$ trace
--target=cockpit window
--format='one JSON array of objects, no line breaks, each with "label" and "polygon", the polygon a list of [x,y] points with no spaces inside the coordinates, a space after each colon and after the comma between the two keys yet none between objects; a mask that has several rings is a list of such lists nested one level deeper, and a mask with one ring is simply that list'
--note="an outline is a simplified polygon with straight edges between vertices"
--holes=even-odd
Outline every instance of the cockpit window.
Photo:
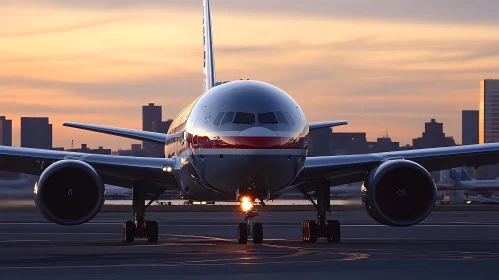
[{"label": "cockpit window", "polygon": [[233,123],[240,124],[254,124],[255,122],[255,114],[251,113],[239,112],[237,112],[234,119]]},{"label": "cockpit window", "polygon": [[227,112],[224,117],[221,123],[221,125],[232,122],[234,116],[234,112]]},{"label": "cockpit window", "polygon": [[262,124],[273,124],[278,123],[278,121],[274,113],[272,112],[268,112],[266,113],[262,113],[258,114],[258,122]]},{"label": "cockpit window", "polygon": [[226,112],[222,112],[218,114],[214,121],[214,124],[217,126],[219,126],[222,119],[225,113]]},{"label": "cockpit window", "polygon": [[277,113],[276,111],[277,120],[278,118],[279,123],[283,123],[287,125],[289,125],[289,123],[285,116],[284,115],[282,111],[278,111]]},{"label": "cockpit window", "polygon": [[284,112],[284,114],[288,120],[290,125],[292,126],[295,125],[295,122],[291,115],[287,112]]}]

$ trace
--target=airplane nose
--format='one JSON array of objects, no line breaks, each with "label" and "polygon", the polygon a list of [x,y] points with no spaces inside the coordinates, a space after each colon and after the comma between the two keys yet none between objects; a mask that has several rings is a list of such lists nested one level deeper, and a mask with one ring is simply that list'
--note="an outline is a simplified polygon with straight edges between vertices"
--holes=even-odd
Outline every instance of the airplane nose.
[{"label": "airplane nose", "polygon": [[280,139],[277,133],[274,131],[264,127],[252,127],[239,132],[235,140],[236,154],[243,154],[249,150],[256,149],[266,149],[279,148],[281,145]]}]

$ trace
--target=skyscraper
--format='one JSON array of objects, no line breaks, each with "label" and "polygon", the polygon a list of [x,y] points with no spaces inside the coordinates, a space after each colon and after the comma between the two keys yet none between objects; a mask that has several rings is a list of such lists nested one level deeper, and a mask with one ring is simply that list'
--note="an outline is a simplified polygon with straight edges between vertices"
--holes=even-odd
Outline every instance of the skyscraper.
[{"label": "skyscraper", "polygon": [[11,120],[7,120],[5,116],[0,116],[0,145],[7,146],[12,146],[12,122]]},{"label": "skyscraper", "polygon": [[479,110],[462,110],[462,145],[470,145],[479,143]]},{"label": "skyscraper", "polygon": [[488,143],[499,142],[499,79],[486,79],[481,82],[480,92],[479,125],[479,144]]},{"label": "skyscraper", "polygon": [[[146,106],[142,106],[142,130],[147,131],[153,131],[153,122],[158,122],[158,123],[162,121],[162,107],[160,106],[155,106],[154,103],[150,103]],[[143,148],[146,150],[150,150],[154,149],[154,145],[155,144],[144,141],[143,144]]]},{"label": "skyscraper", "polygon": [[425,123],[425,130],[422,134],[422,137],[417,138],[413,139],[413,147],[416,149],[432,148],[439,147],[455,146],[456,145],[453,137],[447,137],[443,131],[443,123],[436,122],[435,118],[429,122]]},{"label": "skyscraper", "polygon": [[49,118],[45,117],[21,117],[21,147],[35,148],[44,149],[52,149],[52,124],[49,123]]},{"label": "skyscraper", "polygon": [[[480,82],[480,91],[479,114],[479,144],[499,142],[499,79],[486,79]],[[478,171],[478,178],[483,180],[488,179],[496,179],[499,173],[499,165],[481,166]]]}]

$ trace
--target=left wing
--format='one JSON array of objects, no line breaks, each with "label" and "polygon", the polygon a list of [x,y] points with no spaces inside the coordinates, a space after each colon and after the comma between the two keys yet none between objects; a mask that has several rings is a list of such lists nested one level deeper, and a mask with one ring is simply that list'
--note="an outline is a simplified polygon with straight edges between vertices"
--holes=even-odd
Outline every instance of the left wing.
[{"label": "left wing", "polygon": [[166,134],[146,131],[129,129],[97,125],[81,123],[71,122],[64,122],[64,126],[86,130],[107,134],[138,140],[146,141],[154,143],[165,144],[169,140],[176,137],[179,137],[179,134]]},{"label": "left wing", "polygon": [[380,164],[385,160],[392,158],[399,158],[413,161],[421,165],[429,171],[434,171],[463,166],[479,166],[499,163],[499,143],[491,143],[489,144],[483,144],[436,148],[381,153],[354,155],[328,156],[320,157],[307,157],[304,168],[293,184],[297,185],[308,182],[321,179],[330,179],[331,186],[357,182],[366,180],[369,172],[376,166]]},{"label": "left wing", "polygon": [[349,123],[345,120],[335,120],[337,121],[333,121],[315,122],[309,123],[309,130],[313,130],[323,128],[338,126],[345,125]]},{"label": "left wing", "polygon": [[99,155],[48,150],[4,146],[0,146],[0,170],[36,175],[40,175],[44,169],[53,163],[61,160],[68,159],[80,160],[89,164],[97,171],[102,178],[104,184],[108,184],[128,188],[132,188],[133,182],[139,180],[148,182],[162,189],[177,189],[177,184],[173,172],[166,172],[166,168],[171,171],[174,167],[174,162],[172,159],[131,157],[107,155]]}]

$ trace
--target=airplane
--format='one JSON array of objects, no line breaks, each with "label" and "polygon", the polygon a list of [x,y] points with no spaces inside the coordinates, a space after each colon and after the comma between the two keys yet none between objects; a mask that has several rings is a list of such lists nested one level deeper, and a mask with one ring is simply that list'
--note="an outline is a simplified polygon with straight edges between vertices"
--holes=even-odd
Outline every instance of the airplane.
[{"label": "airplane", "polygon": [[34,200],[42,215],[53,223],[69,226],[86,223],[96,216],[104,202],[105,184],[132,189],[133,219],[122,223],[122,241],[131,244],[135,238],[145,238],[152,243],[158,242],[158,222],[145,219],[146,208],[166,190],[178,190],[184,198],[205,201],[238,201],[245,220],[238,225],[237,242],[245,245],[250,235],[256,245],[263,242],[263,224],[251,221],[256,217],[254,204],[276,199],[289,188],[297,188],[316,207],[316,217],[302,222],[302,241],[316,243],[320,237],[331,243],[341,242],[340,221],[327,219],[326,213],[330,211],[330,187],[363,181],[360,191],[363,204],[371,218],[381,224],[396,227],[408,227],[422,222],[433,210],[437,193],[436,185],[429,172],[461,166],[478,166],[499,163],[499,143],[354,155],[307,157],[309,131],[348,124],[345,120],[309,123],[299,104],[283,90],[265,82],[254,80],[238,80],[216,85],[212,23],[209,0],[203,0],[204,54],[204,92],[177,115],[167,134],[66,121],[64,126],[165,145],[165,158],[145,158],[92,154],[14,147],[0,147],[0,170],[40,175],[34,186]]},{"label": "airplane", "polygon": [[488,193],[499,192],[499,178],[492,180],[477,180],[471,177],[466,170],[467,169],[460,167],[462,168],[455,168],[447,170],[440,171],[440,179],[437,185],[438,191],[457,190],[461,190],[470,191],[478,193]]}]

